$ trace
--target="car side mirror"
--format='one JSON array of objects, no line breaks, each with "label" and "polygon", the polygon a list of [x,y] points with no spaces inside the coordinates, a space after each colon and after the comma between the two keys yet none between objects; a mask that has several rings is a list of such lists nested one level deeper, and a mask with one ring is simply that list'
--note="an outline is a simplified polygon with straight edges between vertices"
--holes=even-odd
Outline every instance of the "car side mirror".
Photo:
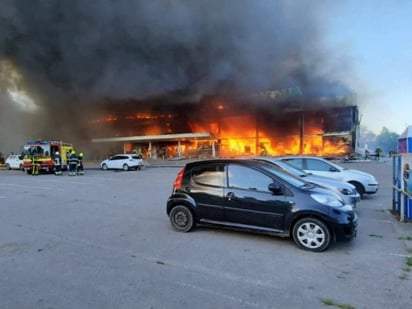
[{"label": "car side mirror", "polygon": [[338,172],[339,170],[334,167],[330,167],[329,170],[331,172]]},{"label": "car side mirror", "polygon": [[282,187],[279,184],[275,183],[270,183],[268,186],[268,190],[274,194],[275,195],[282,195],[283,193]]}]

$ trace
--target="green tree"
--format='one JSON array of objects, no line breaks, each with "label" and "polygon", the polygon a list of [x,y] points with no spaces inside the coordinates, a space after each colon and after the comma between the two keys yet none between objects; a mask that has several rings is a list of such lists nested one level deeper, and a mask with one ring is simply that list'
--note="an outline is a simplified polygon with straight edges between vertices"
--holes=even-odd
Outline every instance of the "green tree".
[{"label": "green tree", "polygon": [[376,137],[376,141],[377,145],[381,148],[384,153],[388,153],[390,151],[397,151],[397,146],[398,142],[399,134],[396,133],[391,131],[387,128],[383,127],[380,133]]}]

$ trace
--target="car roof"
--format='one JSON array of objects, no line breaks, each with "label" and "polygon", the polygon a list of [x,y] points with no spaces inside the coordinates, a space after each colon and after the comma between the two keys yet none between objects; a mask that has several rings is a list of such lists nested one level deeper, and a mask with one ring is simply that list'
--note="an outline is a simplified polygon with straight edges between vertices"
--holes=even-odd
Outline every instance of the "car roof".
[{"label": "car roof", "polygon": [[292,155],[288,156],[285,156],[273,157],[280,160],[287,159],[311,159],[320,160],[331,163],[331,164],[339,166],[331,160],[324,157],[309,155]]},{"label": "car roof", "polygon": [[303,158],[320,159],[329,161],[326,158],[318,156],[308,155],[289,155],[285,156],[278,156],[272,157],[277,159],[294,158]]},{"label": "car roof", "polygon": [[185,165],[200,165],[204,164],[221,163],[237,163],[254,164],[258,161],[252,159],[234,158],[220,158],[218,159],[210,159],[195,161],[189,162]]},{"label": "car roof", "polygon": [[[191,162],[187,163],[184,169],[189,172],[193,168],[200,166],[211,164],[220,164],[218,163],[227,164],[238,164],[252,168],[260,171],[266,173],[270,174],[278,179],[282,179],[283,182],[287,182],[291,186],[291,178],[300,183],[294,186],[298,186],[307,183],[305,180],[291,173],[275,167],[272,163],[252,159],[234,158],[229,158],[225,159],[211,159],[196,161]],[[285,180],[285,177],[289,179],[290,180]]]},{"label": "car roof", "polygon": [[270,163],[262,161],[254,160],[255,159],[234,158],[220,158],[218,159],[210,159],[195,161],[190,162],[185,165],[186,168],[191,168],[197,166],[205,165],[210,164],[216,164],[220,163],[225,164],[235,163],[256,167],[264,168]]}]

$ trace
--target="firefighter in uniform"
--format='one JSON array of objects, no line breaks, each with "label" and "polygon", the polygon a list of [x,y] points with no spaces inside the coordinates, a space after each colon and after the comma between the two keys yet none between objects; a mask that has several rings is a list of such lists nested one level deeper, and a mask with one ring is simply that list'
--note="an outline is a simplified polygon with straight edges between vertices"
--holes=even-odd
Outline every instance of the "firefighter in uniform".
[{"label": "firefighter in uniform", "polygon": [[40,164],[39,157],[38,155],[33,155],[32,158],[32,174],[33,176],[37,176],[39,173],[39,168]]},{"label": "firefighter in uniform", "polygon": [[54,169],[55,175],[62,175],[62,159],[58,151],[56,151],[53,157],[54,165]]},{"label": "firefighter in uniform", "polygon": [[29,152],[32,164],[31,175],[33,176],[37,176],[39,173],[39,169],[40,163],[39,158],[42,152],[42,148],[40,147],[30,147]]},{"label": "firefighter in uniform", "polygon": [[77,168],[79,161],[78,157],[75,151],[73,150],[72,149],[69,159],[69,176],[75,176],[77,172]]},{"label": "firefighter in uniform", "polygon": [[84,175],[83,163],[83,159],[84,155],[83,152],[80,152],[78,156],[78,161],[79,161],[77,169],[77,174],[80,175]]}]

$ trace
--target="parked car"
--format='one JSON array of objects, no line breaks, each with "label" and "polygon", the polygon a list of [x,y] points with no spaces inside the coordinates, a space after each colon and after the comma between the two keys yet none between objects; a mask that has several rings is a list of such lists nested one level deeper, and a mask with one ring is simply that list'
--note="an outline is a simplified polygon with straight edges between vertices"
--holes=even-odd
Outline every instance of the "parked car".
[{"label": "parked car", "polygon": [[6,168],[10,170],[13,169],[23,170],[23,159],[20,155],[16,155],[12,154],[14,155],[10,155],[6,158],[5,163]]},{"label": "parked car", "polygon": [[268,163],[242,159],[221,159],[200,161],[188,163],[178,174],[173,186],[172,195],[168,198],[166,210],[173,228],[181,232],[188,232],[198,224],[206,224],[273,234],[285,237],[291,237],[298,247],[306,250],[319,252],[327,249],[334,240],[349,240],[356,236],[357,224],[357,216],[351,205],[345,204],[344,200],[338,194],[333,191],[305,181],[300,178],[285,172]]},{"label": "parked car", "polygon": [[328,177],[350,183],[355,186],[362,199],[364,194],[375,194],[379,188],[379,184],[375,177],[368,173],[353,169],[344,168],[323,158],[311,156],[292,156],[290,157],[280,157],[281,160],[288,163],[309,173],[316,175]]},{"label": "parked car", "polygon": [[100,164],[102,170],[122,170],[127,171],[132,169],[137,170],[141,170],[144,166],[142,157],[140,155],[132,154],[116,154],[105,160],[103,160]]},{"label": "parked car", "polygon": [[346,203],[351,204],[355,209],[360,199],[360,194],[356,190],[355,186],[349,183],[331,178],[307,173],[303,170],[289,164],[275,157],[262,156],[254,158],[255,160],[268,162],[273,164],[277,167],[287,172],[294,174],[294,175],[302,178],[306,181],[311,182],[330,189],[334,190],[342,196]]}]

